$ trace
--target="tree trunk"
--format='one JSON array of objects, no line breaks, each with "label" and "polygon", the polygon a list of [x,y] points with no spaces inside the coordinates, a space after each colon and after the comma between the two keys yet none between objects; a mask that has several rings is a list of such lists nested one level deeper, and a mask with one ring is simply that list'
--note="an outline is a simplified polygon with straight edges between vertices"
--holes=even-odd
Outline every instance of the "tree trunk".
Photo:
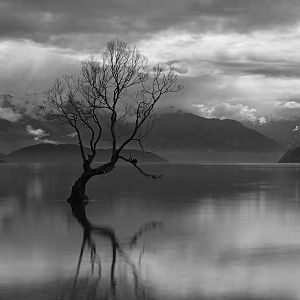
[{"label": "tree trunk", "polygon": [[71,194],[69,198],[66,200],[70,203],[87,203],[89,199],[85,192],[86,188],[86,185],[89,179],[93,177],[94,176],[90,173],[92,172],[85,172],[77,179],[72,187]]},{"label": "tree trunk", "polygon": [[110,172],[114,169],[115,165],[115,162],[111,162],[94,169],[90,169],[84,172],[75,182],[72,188],[70,197],[67,200],[67,202],[72,203],[87,203],[89,199],[85,192],[87,182],[93,177],[97,175],[102,175],[106,174]]}]

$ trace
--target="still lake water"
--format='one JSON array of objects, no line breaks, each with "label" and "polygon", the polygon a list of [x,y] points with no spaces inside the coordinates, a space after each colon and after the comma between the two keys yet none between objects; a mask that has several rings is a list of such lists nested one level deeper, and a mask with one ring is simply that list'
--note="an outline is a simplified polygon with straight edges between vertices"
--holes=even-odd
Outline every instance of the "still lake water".
[{"label": "still lake water", "polygon": [[[111,289],[110,270],[112,255],[109,241],[98,235],[93,236],[99,255],[94,273],[91,272],[90,253],[86,247],[76,285],[74,281],[83,234],[83,230],[72,214],[70,206],[65,202],[73,182],[81,168],[71,165],[19,164],[2,164],[0,171],[0,299],[145,299],[273,299],[300,299],[300,166],[271,164],[250,165],[148,165],[146,169],[165,174],[163,179],[154,181],[143,178],[130,167],[121,166],[110,174],[93,179],[88,186],[88,194],[91,200],[86,207],[86,215],[93,224],[104,225],[114,230],[124,250],[123,254],[118,253],[115,274],[115,288]],[[128,244],[129,239],[144,223],[161,222],[152,230],[146,231],[138,240],[136,245],[130,248]]]}]

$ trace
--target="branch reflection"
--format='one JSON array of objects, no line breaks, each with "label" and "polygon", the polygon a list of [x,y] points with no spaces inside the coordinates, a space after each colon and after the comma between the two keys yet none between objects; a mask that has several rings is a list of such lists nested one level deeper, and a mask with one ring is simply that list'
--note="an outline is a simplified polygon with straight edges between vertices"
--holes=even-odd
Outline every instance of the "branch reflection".
[{"label": "branch reflection", "polygon": [[[95,272],[95,268],[98,268],[97,279],[93,287],[95,296],[97,292],[97,288],[102,276],[102,262],[99,253],[98,253],[95,239],[97,236],[105,239],[109,241],[111,246],[110,279],[110,295],[116,300],[116,287],[117,283],[116,278],[116,264],[118,258],[125,262],[129,268],[133,278],[134,288],[134,292],[136,299],[143,299],[147,298],[147,291],[139,275],[139,270],[134,263],[125,252],[126,247],[129,251],[130,250],[137,245],[138,240],[142,237],[144,233],[155,230],[164,228],[163,227],[161,222],[153,222],[147,223],[141,226],[138,231],[124,241],[120,242],[116,235],[114,230],[110,227],[92,224],[86,216],[86,208],[85,210],[86,203],[70,203],[73,215],[83,229],[83,237],[79,255],[74,279],[72,296],[71,299],[76,299],[77,293],[77,289],[84,251],[87,249],[90,257],[92,276]],[[145,249],[144,244],[139,255],[138,263],[140,267],[142,257],[144,254]]]}]

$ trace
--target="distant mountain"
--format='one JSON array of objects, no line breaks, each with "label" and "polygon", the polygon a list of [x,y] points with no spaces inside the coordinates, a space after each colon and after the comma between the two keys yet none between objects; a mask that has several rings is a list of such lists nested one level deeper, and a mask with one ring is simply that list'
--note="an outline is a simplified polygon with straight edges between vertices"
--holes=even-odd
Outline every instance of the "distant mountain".
[{"label": "distant mountain", "polygon": [[70,143],[74,142],[74,137],[73,139],[67,135],[72,131],[65,126],[62,126],[58,124],[28,117],[24,117],[19,120],[15,122],[13,122],[6,120],[0,119],[0,153],[7,153],[19,148],[31,145],[35,143],[37,144],[41,142],[38,140],[34,140],[35,136],[30,134],[26,129],[29,125],[34,129],[42,129],[48,136],[50,140],[58,141],[62,143]]},{"label": "distant mountain", "polygon": [[151,135],[147,141],[148,146],[158,149],[199,150],[224,151],[261,153],[266,152],[273,152],[282,151],[282,147],[273,140],[254,130],[250,129],[238,122],[233,120],[208,119],[194,115],[190,113],[171,113],[160,115],[159,121],[152,131]]},{"label": "distant mountain", "polygon": [[[224,152],[249,153],[269,153],[282,152],[283,150],[281,146],[273,140],[256,131],[247,127],[236,121],[232,120],[207,119],[188,113],[168,113],[159,115],[158,122],[152,131],[145,144],[152,152],[170,150],[180,152],[184,151],[209,152],[220,153]],[[43,140],[47,140],[65,144],[71,144],[76,143],[76,138],[73,134],[72,130],[68,126],[27,117],[24,117],[16,122],[12,122],[4,120],[0,120],[0,152],[7,153],[16,149],[34,144],[38,145]],[[33,134],[38,131],[45,133],[44,137],[40,138]],[[28,126],[32,128],[32,132],[27,131]],[[103,148],[109,145],[101,144]],[[84,137],[86,143],[89,141]]]},{"label": "distant mountain", "polygon": [[[8,154],[2,159],[8,162],[74,162],[81,162],[81,158],[80,153],[79,146],[75,144],[38,144],[19,149]],[[138,150],[125,149],[123,152],[123,156],[127,157],[131,157],[136,159],[140,162],[144,163],[151,162],[169,162],[161,157],[157,155],[150,152],[146,152],[145,155],[140,151]],[[94,161],[102,162],[110,160],[110,149],[97,149],[97,155]]]},{"label": "distant mountain", "polygon": [[288,120],[281,119],[283,120],[272,120],[264,124],[253,123],[249,122],[242,122],[247,127],[253,129],[274,140],[285,148],[295,147],[300,145],[300,118],[293,118]]},{"label": "distant mountain", "polygon": [[279,163],[300,163],[300,147],[296,147],[296,148],[291,149],[286,152],[281,158],[279,161]]}]

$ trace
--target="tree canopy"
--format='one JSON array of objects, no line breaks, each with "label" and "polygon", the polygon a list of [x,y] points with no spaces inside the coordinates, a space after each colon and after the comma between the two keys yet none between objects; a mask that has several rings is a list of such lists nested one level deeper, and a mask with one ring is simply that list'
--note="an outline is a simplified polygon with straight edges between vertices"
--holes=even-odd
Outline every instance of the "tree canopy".
[{"label": "tree canopy", "polygon": [[[76,133],[83,163],[84,172],[94,171],[95,175],[102,174],[103,170],[110,171],[109,166],[113,166],[120,159],[130,163],[146,176],[147,174],[137,164],[136,158],[122,156],[122,150],[134,142],[144,151],[143,142],[153,126],[155,118],[154,109],[163,95],[180,91],[182,87],[173,68],[158,65],[150,66],[146,57],[141,54],[137,48],[118,39],[112,39],[102,52],[100,59],[91,58],[83,62],[80,72],[75,75],[66,75],[56,80],[46,94],[47,105],[46,116],[48,120],[58,120],[69,125]],[[111,160],[105,165],[106,169],[102,166],[93,169],[91,165],[96,157],[97,148],[101,142],[111,145]],[[89,152],[83,147],[88,144]]]}]

